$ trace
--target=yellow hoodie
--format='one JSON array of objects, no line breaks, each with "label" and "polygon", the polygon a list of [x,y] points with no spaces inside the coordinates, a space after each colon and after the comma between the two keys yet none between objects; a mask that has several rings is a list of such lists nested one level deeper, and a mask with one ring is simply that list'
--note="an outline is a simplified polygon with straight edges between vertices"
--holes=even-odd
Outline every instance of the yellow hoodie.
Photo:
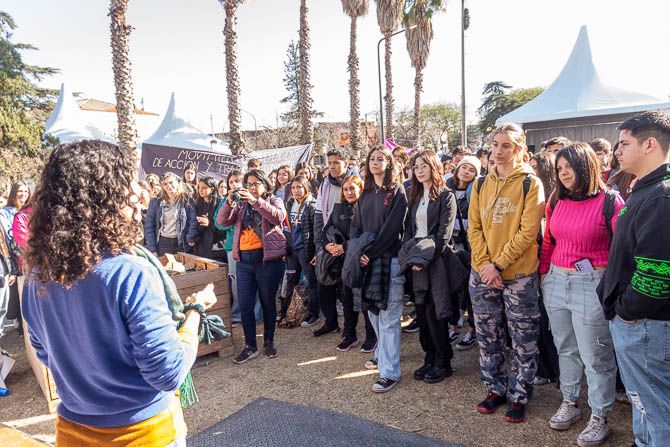
[{"label": "yellow hoodie", "polygon": [[[536,273],[538,268],[538,250],[537,237],[544,208],[544,194],[542,184],[529,165],[523,164],[516,168],[504,179],[499,178],[495,168],[487,177],[478,192],[476,183],[472,192],[468,216],[468,235],[472,252],[472,267],[477,273],[486,264],[494,263],[503,269],[501,276],[503,280],[511,280]],[[523,197],[523,183],[526,176],[530,176],[530,187],[524,201]]]}]

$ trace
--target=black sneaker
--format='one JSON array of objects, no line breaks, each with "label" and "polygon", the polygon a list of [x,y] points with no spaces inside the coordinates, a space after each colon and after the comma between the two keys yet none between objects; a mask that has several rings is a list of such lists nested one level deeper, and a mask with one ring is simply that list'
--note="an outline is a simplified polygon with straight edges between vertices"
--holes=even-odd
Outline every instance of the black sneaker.
[{"label": "black sneaker", "polygon": [[269,344],[264,344],[264,353],[266,357],[270,359],[272,358],[276,358],[278,355],[278,353],[274,343],[267,343]]},{"label": "black sneaker", "polygon": [[336,348],[338,351],[345,352],[349,351],[351,348],[355,347],[358,343],[358,339],[353,337],[348,337],[344,336],[342,340],[337,346]]},{"label": "black sneaker", "polygon": [[314,337],[318,337],[334,332],[336,333],[340,331],[339,325],[332,328],[328,328],[325,324],[322,327],[312,332]]},{"label": "black sneaker", "polygon": [[308,328],[306,327],[311,327],[315,325],[319,322],[319,317],[317,316],[309,315],[305,320],[301,322],[301,327]]},{"label": "black sneaker", "polygon": [[416,318],[415,318],[406,326],[402,329],[403,332],[408,333],[414,333],[420,331],[419,324]]},{"label": "black sneaker", "polygon": [[475,345],[476,341],[476,335],[470,332],[467,332],[463,338],[456,344],[456,349],[460,350],[461,351],[465,351],[470,349]]},{"label": "black sneaker", "polygon": [[250,360],[259,356],[258,350],[245,345],[245,348],[234,358],[233,363],[238,364],[242,364]]},{"label": "black sneaker", "polygon": [[421,381],[425,379],[424,378],[427,372],[433,367],[432,363],[424,363],[424,365],[422,366],[414,372],[414,376],[415,380]]},{"label": "black sneaker", "polygon": [[374,338],[366,338],[361,347],[360,351],[364,353],[369,353],[374,352],[377,346],[377,339],[376,337]]},{"label": "black sneaker", "polygon": [[504,418],[505,422],[512,423],[520,423],[525,421],[525,409],[526,409],[525,405],[520,403],[512,402],[509,406]]},{"label": "black sneaker", "polygon": [[377,382],[372,385],[372,391],[376,393],[383,393],[387,392],[395,386],[399,381],[381,377]]},{"label": "black sneaker", "polygon": [[460,335],[458,331],[449,331],[449,339],[451,344],[452,344],[458,340]]},{"label": "black sneaker", "polygon": [[484,400],[477,404],[477,411],[484,414],[490,414],[495,412],[499,406],[504,405],[507,401],[506,396],[501,396],[494,392],[489,392]]},{"label": "black sneaker", "polygon": [[442,381],[446,378],[451,376],[453,373],[451,366],[446,366],[434,365],[430,370],[425,373],[424,378],[424,382],[430,384],[438,383]]},{"label": "black sneaker", "polygon": [[378,359],[374,358],[369,360],[364,364],[365,369],[372,370],[377,370],[378,368]]}]

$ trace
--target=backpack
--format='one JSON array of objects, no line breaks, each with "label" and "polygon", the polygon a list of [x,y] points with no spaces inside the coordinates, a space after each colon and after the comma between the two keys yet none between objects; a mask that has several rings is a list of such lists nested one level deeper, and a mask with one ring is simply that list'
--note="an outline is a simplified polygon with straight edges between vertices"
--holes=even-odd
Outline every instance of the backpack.
[{"label": "backpack", "polygon": [[[523,181],[523,196],[524,202],[527,195],[529,191],[531,183],[531,174],[527,174]],[[481,188],[487,177],[486,176],[482,176],[477,179],[477,186],[476,188],[479,195]]]},{"label": "backpack", "polygon": [[[620,195],[617,191],[609,189],[604,191],[605,195],[603,206],[603,213],[610,242],[610,245],[613,239],[613,230],[611,222],[614,215],[616,197]],[[558,200],[555,190],[550,197],[550,207],[552,214],[557,204]],[[556,244],[555,240],[549,229],[548,229],[552,244]]]}]

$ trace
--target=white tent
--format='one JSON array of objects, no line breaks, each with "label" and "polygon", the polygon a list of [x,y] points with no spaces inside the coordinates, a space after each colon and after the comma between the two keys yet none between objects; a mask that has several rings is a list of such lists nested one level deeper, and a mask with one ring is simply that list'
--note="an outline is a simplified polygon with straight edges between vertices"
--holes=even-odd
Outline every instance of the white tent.
[{"label": "white tent", "polygon": [[173,92],[162,122],[152,136],[145,140],[142,144],[168,147],[172,147],[178,149],[186,149],[206,151],[212,151],[222,154],[231,154],[230,150],[227,144],[221,140],[214,138],[198,129],[185,119],[179,116],[176,110],[175,99]]},{"label": "white tent", "polygon": [[115,143],[114,139],[107,135],[98,128],[86,120],[84,113],[80,109],[75,99],[69,90],[65,86],[65,84],[61,84],[60,94],[55,108],[45,126],[45,133],[58,138],[60,142],[80,141],[87,139],[95,139]]},{"label": "white tent", "polygon": [[544,92],[531,101],[498,119],[496,123],[513,122],[520,124],[542,122],[557,120],[633,113],[659,109],[670,109],[670,104],[666,100],[639,93],[624,90],[604,85],[601,81],[593,61],[588,34],[587,27],[582,26],[569,59],[556,79]]}]

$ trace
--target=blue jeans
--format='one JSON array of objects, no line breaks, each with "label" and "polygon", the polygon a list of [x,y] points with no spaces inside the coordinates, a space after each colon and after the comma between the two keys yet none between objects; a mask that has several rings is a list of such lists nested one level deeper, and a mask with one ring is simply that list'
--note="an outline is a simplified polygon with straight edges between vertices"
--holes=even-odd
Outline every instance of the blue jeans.
[{"label": "blue jeans", "polygon": [[319,296],[317,286],[317,282],[315,274],[315,267],[311,265],[309,261],[306,257],[304,249],[293,250],[292,255],[288,257],[287,264],[287,285],[285,298],[289,304],[294,290],[295,286],[299,284],[301,273],[304,272],[307,283],[309,298],[309,314],[315,317],[319,318]]},{"label": "blue jeans", "polygon": [[390,282],[388,302],[386,310],[380,311],[378,315],[368,312],[370,320],[378,339],[378,344],[374,354],[378,361],[378,368],[380,373],[380,377],[395,380],[399,380],[401,376],[400,363],[400,345],[401,327],[400,318],[402,314],[403,306],[404,283],[405,279],[404,275],[397,276],[399,271],[399,266],[397,258],[393,258],[391,262],[390,275]]},{"label": "blue jeans", "polygon": [[263,312],[264,332],[263,336],[264,344],[273,342],[276,322],[276,309],[275,298],[282,281],[285,268],[283,260],[263,261],[263,250],[257,250],[240,252],[240,262],[236,265],[237,273],[238,296],[240,304],[242,323],[246,345],[254,349],[257,349],[256,334],[256,321],[253,310],[258,292]]},{"label": "blue jeans", "polygon": [[667,446],[670,441],[670,321],[643,319],[629,324],[617,316],[609,323],[622,379],[632,406],[633,428],[636,445],[640,447],[656,447]]},{"label": "blue jeans", "polygon": [[[241,313],[237,291],[237,285],[236,268],[237,262],[233,257],[232,251],[227,252],[228,266],[228,272],[230,281],[231,293],[233,300],[231,310],[232,321],[239,322],[241,321]],[[263,314],[259,298],[257,295],[254,310],[255,317],[257,322],[263,321]]]},{"label": "blue jeans", "polygon": [[564,399],[576,402],[580,395],[582,375],[585,371],[588,387],[588,401],[593,414],[604,417],[610,413],[614,404],[616,375],[616,366],[613,346],[608,323],[605,319],[596,291],[597,286],[605,270],[599,270],[592,272],[577,272],[562,270],[552,265],[549,272],[541,284],[545,306],[548,316],[555,346],[559,355],[560,387]]}]

